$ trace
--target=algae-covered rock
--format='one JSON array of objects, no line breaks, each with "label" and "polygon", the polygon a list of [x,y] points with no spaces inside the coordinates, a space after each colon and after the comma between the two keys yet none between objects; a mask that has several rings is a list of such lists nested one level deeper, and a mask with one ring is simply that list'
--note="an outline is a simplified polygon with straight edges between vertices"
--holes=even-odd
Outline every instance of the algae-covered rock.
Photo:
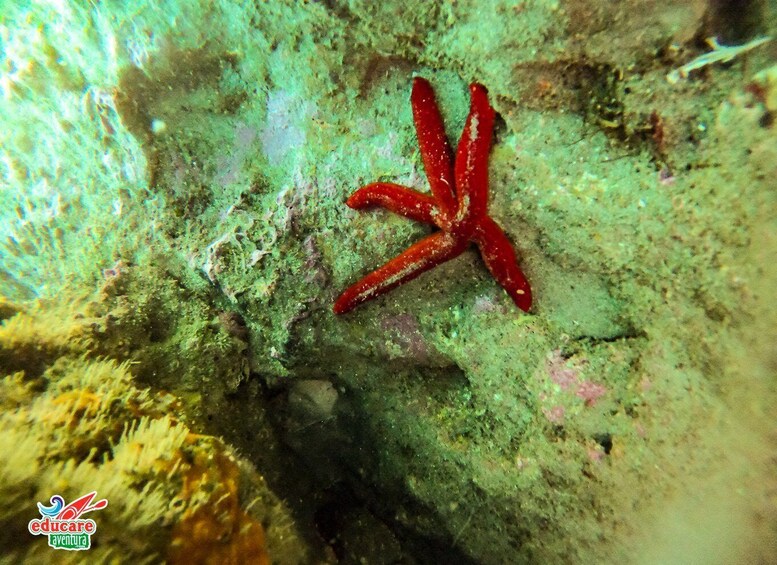
[{"label": "algae-covered rock", "polygon": [[[133,508],[144,545],[129,547],[106,516],[99,556],[236,559],[245,554],[261,555],[257,516],[268,509],[260,475],[285,502],[264,529],[270,557],[281,562],[314,560],[493,563],[774,562],[773,435],[777,265],[773,75],[776,43],[764,40],[736,59],[702,66],[711,36],[720,50],[777,34],[777,15],[769,2],[594,1],[316,2],[193,1],[140,7],[132,3],[8,3],[0,28],[0,183],[0,320],[4,436],[26,450],[7,452],[5,513],[19,535],[5,540],[9,558],[38,559],[46,549],[25,538],[23,514],[55,487],[74,497],[92,480],[124,515]],[[430,80],[454,150],[469,112],[468,83],[482,83],[497,114],[488,164],[489,212],[516,248],[536,300],[530,313],[519,312],[471,250],[341,317],[330,310],[337,294],[429,233],[428,228],[382,210],[352,211],[344,200],[365,183],[384,182],[429,190],[409,98],[414,76]],[[129,468],[143,475],[127,487]]]}]

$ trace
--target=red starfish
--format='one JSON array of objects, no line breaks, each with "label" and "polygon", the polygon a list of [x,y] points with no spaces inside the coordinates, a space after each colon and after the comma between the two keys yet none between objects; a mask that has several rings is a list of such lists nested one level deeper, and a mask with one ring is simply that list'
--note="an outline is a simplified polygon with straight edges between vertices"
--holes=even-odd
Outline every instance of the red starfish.
[{"label": "red starfish", "polygon": [[380,206],[408,218],[437,226],[439,230],[418,242],[344,291],[334,304],[334,313],[341,314],[410,280],[440,264],[458,256],[474,241],[489,271],[507,292],[519,308],[527,312],[531,305],[531,291],[527,281],[517,264],[516,255],[506,235],[488,214],[488,157],[495,113],[489,103],[485,87],[477,83],[470,84],[471,106],[458,147],[454,165],[452,151],[445,134],[443,123],[430,83],[422,78],[415,78],[411,96],[414,120],[422,158],[431,190],[431,196],[393,183],[376,182],[359,188],[346,202],[349,207],[356,209]]}]

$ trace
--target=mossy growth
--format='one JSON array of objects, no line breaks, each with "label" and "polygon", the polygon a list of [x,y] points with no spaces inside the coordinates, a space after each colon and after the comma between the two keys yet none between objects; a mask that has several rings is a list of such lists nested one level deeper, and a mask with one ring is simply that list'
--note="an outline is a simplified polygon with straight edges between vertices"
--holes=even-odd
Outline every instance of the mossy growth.
[{"label": "mossy growth", "polygon": [[[160,259],[152,264],[136,265],[120,262],[108,273],[98,294],[85,303],[84,314],[89,321],[90,331],[89,344],[93,351],[131,363],[135,374],[141,382],[185,396],[187,409],[195,418],[205,411],[204,402],[215,401],[234,391],[249,374],[249,363],[247,335],[240,314],[233,310],[220,308],[209,286],[185,283],[171,274],[172,268]],[[198,392],[209,391],[208,398],[203,398]]]}]

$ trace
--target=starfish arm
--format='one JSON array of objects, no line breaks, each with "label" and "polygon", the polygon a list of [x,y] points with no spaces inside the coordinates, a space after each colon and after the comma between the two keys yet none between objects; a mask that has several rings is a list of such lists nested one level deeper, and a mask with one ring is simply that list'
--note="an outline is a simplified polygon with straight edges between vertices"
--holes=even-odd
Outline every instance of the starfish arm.
[{"label": "starfish arm", "polygon": [[517,306],[528,313],[532,300],[531,290],[528,282],[518,265],[515,252],[510,242],[504,232],[490,217],[484,216],[479,221],[473,233],[473,238],[489,271],[496,280],[507,292]]},{"label": "starfish arm", "polygon": [[486,214],[488,197],[488,155],[490,148],[495,113],[489,102],[486,88],[479,84],[474,83],[470,85],[471,101],[470,111],[458,146],[455,163],[455,180],[459,207],[457,217],[459,222],[480,217]]},{"label": "starfish arm", "polygon": [[351,195],[346,202],[349,207],[359,210],[375,206],[381,207],[405,217],[418,221],[436,225],[435,219],[439,213],[435,201],[431,196],[400,185],[379,182],[369,184],[360,188]]},{"label": "starfish arm", "polygon": [[420,150],[431,191],[444,214],[452,216],[457,207],[454,191],[453,157],[451,148],[446,136],[442,118],[430,83],[423,78],[415,77],[413,84],[411,101],[415,126]]},{"label": "starfish arm", "polygon": [[417,277],[426,271],[461,254],[467,246],[467,242],[454,237],[443,231],[438,231],[413,245],[405,251],[381,267],[366,276],[344,291],[336,301],[333,308],[335,314],[346,313],[362,303],[379,296],[404,283]]}]

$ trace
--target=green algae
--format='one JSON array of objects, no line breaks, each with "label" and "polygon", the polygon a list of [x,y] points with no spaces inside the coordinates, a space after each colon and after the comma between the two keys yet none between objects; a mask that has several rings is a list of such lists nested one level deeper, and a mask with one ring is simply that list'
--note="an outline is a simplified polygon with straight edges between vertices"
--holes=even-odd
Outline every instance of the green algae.
[{"label": "green algae", "polygon": [[[705,28],[703,2],[666,2],[655,12],[628,1],[617,6],[578,1],[506,3],[444,3],[408,11],[399,3],[339,2],[294,5],[276,1],[244,9],[231,2],[171,4],[164,11],[129,7],[114,12],[75,10],[6,62],[35,61],[12,76],[4,155],[11,237],[4,245],[1,292],[13,300],[58,294],[65,285],[107,286],[95,318],[103,353],[134,362],[141,381],[173,390],[255,462],[271,461],[248,437],[266,437],[269,420],[310,471],[309,488],[347,490],[412,554],[489,562],[615,562],[640,551],[645,563],[658,560],[640,533],[661,530],[660,504],[674,488],[688,493],[720,476],[759,492],[715,438],[760,437],[773,391],[773,355],[766,344],[773,331],[774,179],[777,145],[765,108],[747,82],[775,56],[770,50],[678,85],[667,84],[665,74],[699,54],[692,35],[717,31]],[[414,73],[427,77],[436,89],[449,137],[455,142],[466,118],[468,81],[484,82],[499,116],[490,163],[491,212],[515,244],[537,299],[532,315],[518,313],[472,251],[340,319],[331,315],[331,302],[340,290],[429,232],[385,211],[353,213],[342,202],[356,187],[379,179],[426,189],[412,121],[408,90]],[[295,417],[301,380],[326,383],[337,398],[322,411]],[[35,35],[36,22],[57,16],[40,7],[12,13],[5,31],[14,46]],[[130,267],[118,282],[102,281],[101,271],[121,260]],[[759,472],[765,456],[753,447],[741,456]],[[759,552],[775,536],[766,531],[754,545]],[[738,515],[743,524],[760,505],[754,502]],[[56,158],[29,152],[32,147],[52,147]],[[77,38],[78,48],[67,50],[62,34]],[[34,119],[23,124],[14,115],[32,110]],[[774,14],[762,25],[774,34]],[[65,204],[51,208],[55,191]]]}]

